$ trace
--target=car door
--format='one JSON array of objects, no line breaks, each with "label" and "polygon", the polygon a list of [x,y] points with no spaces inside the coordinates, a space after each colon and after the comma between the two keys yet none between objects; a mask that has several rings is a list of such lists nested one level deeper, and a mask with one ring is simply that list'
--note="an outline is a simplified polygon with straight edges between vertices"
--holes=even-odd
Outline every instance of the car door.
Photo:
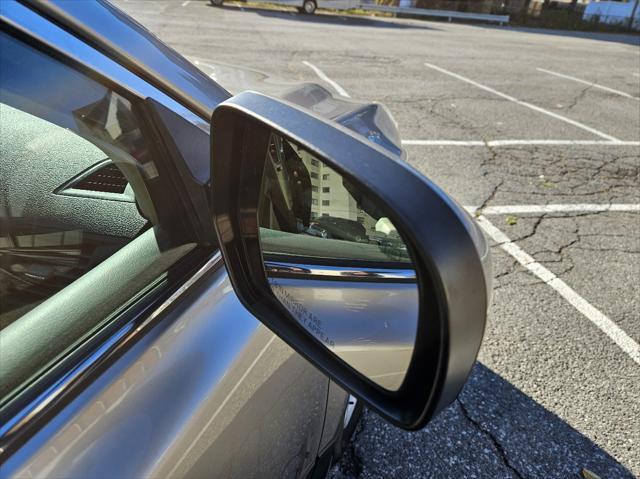
[{"label": "car door", "polygon": [[204,227],[209,161],[207,119],[40,14],[16,2],[3,2],[1,41],[2,158],[0,264],[1,289],[0,371],[2,375],[1,477],[300,477],[308,473],[315,463],[322,433],[329,380],[255,319],[240,303],[229,283],[221,255]]}]

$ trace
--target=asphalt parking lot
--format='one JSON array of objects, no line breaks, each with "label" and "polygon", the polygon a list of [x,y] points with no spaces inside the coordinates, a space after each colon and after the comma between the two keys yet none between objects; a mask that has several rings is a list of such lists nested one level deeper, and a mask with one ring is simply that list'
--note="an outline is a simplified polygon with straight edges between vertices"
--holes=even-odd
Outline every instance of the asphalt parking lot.
[{"label": "asphalt parking lot", "polygon": [[321,14],[311,17],[292,11],[277,11],[230,5],[217,9],[200,0],[119,1],[118,5],[209,74],[220,75],[217,64],[242,65],[274,77],[319,82],[338,94],[385,103],[397,120],[411,163],[475,213],[493,243],[495,284],[491,316],[478,363],[460,398],[423,431],[409,434],[389,426],[373,414],[365,414],[350,450],[332,472],[333,478],[383,478],[396,477],[553,478],[582,477],[584,468],[603,478],[632,477],[640,473],[640,37],[579,34],[476,25]]}]

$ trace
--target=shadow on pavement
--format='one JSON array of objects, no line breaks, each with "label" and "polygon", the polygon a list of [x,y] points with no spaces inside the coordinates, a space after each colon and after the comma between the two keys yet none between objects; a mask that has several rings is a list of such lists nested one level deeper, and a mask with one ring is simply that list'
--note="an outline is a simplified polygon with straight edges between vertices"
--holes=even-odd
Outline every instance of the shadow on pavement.
[{"label": "shadow on pavement", "polygon": [[369,412],[364,416],[351,448],[345,455],[341,463],[332,472],[332,478],[416,477],[497,478],[582,478],[581,472],[583,467],[604,479],[634,478],[630,472],[596,444],[483,365],[477,363],[469,380],[459,398],[422,431],[406,432],[389,425],[378,416]]},{"label": "shadow on pavement", "polygon": [[385,20],[384,18],[367,16],[345,15],[325,14],[317,12],[313,15],[309,15],[290,10],[273,10],[265,8],[261,8],[244,6],[224,5],[221,7],[214,7],[209,4],[207,5],[213,8],[219,8],[238,11],[241,7],[243,11],[257,14],[265,17],[289,20],[305,23],[346,26],[367,27],[398,29],[413,29],[438,30],[431,26],[416,24],[403,23]]}]

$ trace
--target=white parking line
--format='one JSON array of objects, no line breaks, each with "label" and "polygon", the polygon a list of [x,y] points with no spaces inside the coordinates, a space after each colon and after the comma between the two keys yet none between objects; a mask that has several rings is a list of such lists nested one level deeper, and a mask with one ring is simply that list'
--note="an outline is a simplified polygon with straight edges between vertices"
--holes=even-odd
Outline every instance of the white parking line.
[{"label": "white parking line", "polygon": [[343,97],[350,98],[350,96],[338,83],[331,79],[321,70],[313,64],[307,61],[303,61],[302,63],[310,68],[324,81],[328,83]]},{"label": "white parking line", "polygon": [[427,146],[481,146],[494,147],[517,146],[569,146],[574,145],[597,146],[640,146],[640,141],[626,141],[618,140],[614,141],[596,140],[541,140],[517,139],[495,140],[471,140],[467,141],[463,140],[429,140],[410,139],[401,141],[403,145]]},{"label": "white parking line", "polygon": [[[484,215],[525,214],[567,213],[576,212],[576,213],[603,212],[640,212],[640,204],[548,204],[546,205],[511,205],[491,206],[483,208],[480,212]],[[474,212],[477,211],[472,208],[467,208]]]},{"label": "white parking line", "polygon": [[621,91],[617,90],[601,85],[571,76],[542,68],[536,68],[536,70],[558,77],[570,80],[587,85],[591,87],[595,88],[619,95],[633,100],[640,101],[640,97],[637,97]]},{"label": "white parking line", "polygon": [[189,4],[191,0],[187,0],[185,1],[180,5],[183,7],[185,7]]},{"label": "white parking line", "polygon": [[425,66],[455,78],[459,80],[470,84],[488,92],[501,97],[509,101],[549,116],[574,126],[611,141],[619,142],[620,140],[614,137],[576,121],[553,112],[524,101],[519,100],[516,98],[501,92],[463,76],[429,63],[425,63]]},{"label": "white parking line", "polygon": [[615,323],[572,289],[563,281],[524,251],[499,229],[492,224],[485,216],[478,216],[478,222],[484,231],[506,252],[517,260],[523,266],[537,277],[556,291],[576,309],[611,339],[615,343],[635,362],[640,365],[640,345],[629,336]]},{"label": "white parking line", "polygon": [[467,141],[459,140],[420,140],[410,139],[408,140],[402,140],[403,145],[435,146],[487,146],[487,142],[480,140],[471,140]]}]

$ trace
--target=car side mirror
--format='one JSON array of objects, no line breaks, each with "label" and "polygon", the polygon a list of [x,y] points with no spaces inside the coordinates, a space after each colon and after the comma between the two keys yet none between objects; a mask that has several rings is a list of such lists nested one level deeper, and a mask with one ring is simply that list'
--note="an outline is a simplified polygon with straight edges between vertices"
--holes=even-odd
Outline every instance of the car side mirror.
[{"label": "car side mirror", "polygon": [[474,364],[483,334],[491,288],[488,245],[473,219],[433,183],[387,151],[352,132],[291,104],[252,92],[241,93],[219,105],[212,114],[212,204],[216,233],[233,287],[245,307],[300,354],[388,420],[404,429],[418,429],[456,398]]}]

